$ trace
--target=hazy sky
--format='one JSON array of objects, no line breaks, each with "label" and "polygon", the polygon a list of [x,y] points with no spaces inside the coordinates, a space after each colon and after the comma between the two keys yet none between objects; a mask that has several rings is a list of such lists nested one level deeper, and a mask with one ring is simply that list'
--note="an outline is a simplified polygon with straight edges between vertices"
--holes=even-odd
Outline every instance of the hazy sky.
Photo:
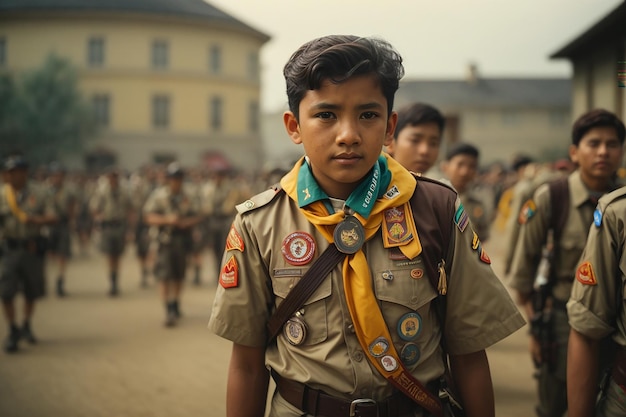
[{"label": "hazy sky", "polygon": [[469,62],[474,61],[478,66],[480,74],[493,77],[506,76],[569,76],[572,70],[567,60],[549,60],[549,56],[569,42],[620,4],[620,0],[452,0],[248,0],[207,0],[212,4],[257,29],[271,36],[271,40],[262,47],[261,58],[263,87],[262,94],[262,107],[264,111],[282,110],[286,105],[282,68],[289,57],[299,46],[311,39],[330,34],[352,34],[362,36],[377,36],[388,40],[403,56],[406,74],[404,78],[461,78]]}]

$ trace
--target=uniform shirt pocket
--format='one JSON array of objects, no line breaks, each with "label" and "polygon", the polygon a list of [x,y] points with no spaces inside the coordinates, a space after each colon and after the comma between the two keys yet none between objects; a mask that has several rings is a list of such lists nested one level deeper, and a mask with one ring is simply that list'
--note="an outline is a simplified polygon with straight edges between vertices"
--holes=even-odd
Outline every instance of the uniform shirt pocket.
[{"label": "uniform shirt pocket", "polygon": [[[327,304],[328,300],[332,293],[332,283],[330,277],[327,277],[317,288],[300,309],[301,314],[300,318],[306,325],[307,334],[301,346],[313,345],[324,341],[328,338]],[[276,308],[280,305],[300,280],[308,268],[278,268],[273,271],[272,281],[273,291],[276,297]],[[285,337],[282,333],[279,337]]]}]

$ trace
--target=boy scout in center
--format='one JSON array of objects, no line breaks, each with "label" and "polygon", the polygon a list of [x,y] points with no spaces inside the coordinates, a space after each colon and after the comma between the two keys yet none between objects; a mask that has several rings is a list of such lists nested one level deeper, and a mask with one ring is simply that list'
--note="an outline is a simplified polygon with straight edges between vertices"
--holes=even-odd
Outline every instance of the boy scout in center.
[{"label": "boy scout in center", "polygon": [[[397,118],[392,104],[403,70],[399,54],[386,41],[353,36],[328,36],[308,42],[294,53],[284,68],[290,110],[284,114],[284,125],[293,142],[304,146],[305,155],[280,182],[280,189],[271,189],[238,206],[238,213],[229,232],[209,328],[233,342],[228,378],[227,407],[228,417],[264,416],[270,371],[278,386],[272,397],[270,416],[438,416],[443,415],[437,387],[445,369],[440,342],[444,338],[458,392],[468,417],[492,417],[494,413],[493,389],[485,349],[524,325],[524,320],[489,265],[490,261],[453,190],[434,181],[418,179],[381,150],[392,140]],[[320,278],[317,288],[302,301],[292,301],[299,282]],[[450,227],[447,234],[435,224],[424,225],[413,210],[431,215]],[[447,255],[430,259],[431,242],[442,236]],[[434,306],[439,294],[446,294],[445,322],[440,323]],[[313,268],[325,268],[318,260],[327,260],[329,273],[304,275]],[[430,284],[433,272],[439,264],[439,289]],[[291,303],[296,307],[286,314],[286,320],[274,318]],[[424,198],[416,206],[411,202],[414,192]]]}]

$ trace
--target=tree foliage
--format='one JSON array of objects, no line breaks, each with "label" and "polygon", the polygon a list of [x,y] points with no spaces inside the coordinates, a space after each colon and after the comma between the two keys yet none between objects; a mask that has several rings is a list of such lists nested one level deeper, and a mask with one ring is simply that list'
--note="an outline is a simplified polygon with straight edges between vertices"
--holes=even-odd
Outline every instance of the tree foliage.
[{"label": "tree foliage", "polygon": [[92,111],[79,92],[77,72],[70,62],[51,54],[41,67],[14,77],[5,73],[0,78],[0,151],[4,154],[15,151],[23,153],[30,162],[36,164],[46,163],[59,159],[62,155],[70,153],[80,153],[86,140],[91,137],[95,129]]}]

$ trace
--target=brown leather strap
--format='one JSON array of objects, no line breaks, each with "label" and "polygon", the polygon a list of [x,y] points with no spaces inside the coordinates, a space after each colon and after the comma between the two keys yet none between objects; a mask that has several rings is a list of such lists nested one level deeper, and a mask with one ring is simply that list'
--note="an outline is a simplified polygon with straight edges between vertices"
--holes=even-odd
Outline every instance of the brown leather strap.
[{"label": "brown leather strap", "polygon": [[397,393],[386,399],[378,402],[368,399],[357,399],[353,401],[349,401],[331,396],[320,390],[314,389],[304,384],[280,377],[276,372],[272,371],[272,376],[275,380],[278,391],[283,398],[292,405],[308,415],[323,417],[350,417],[351,405],[354,409],[356,417],[396,417],[402,415],[411,415],[417,405],[402,393]]},{"label": "brown leather strap", "polygon": [[346,255],[340,252],[333,243],[325,250],[289,293],[270,318],[267,324],[268,334],[268,344],[272,342],[277,335],[284,324],[304,303],[313,293],[330,272]]},{"label": "brown leather strap", "polygon": [[612,378],[618,385],[626,387],[626,347],[620,347],[617,351],[615,362],[613,366],[612,373]]}]

